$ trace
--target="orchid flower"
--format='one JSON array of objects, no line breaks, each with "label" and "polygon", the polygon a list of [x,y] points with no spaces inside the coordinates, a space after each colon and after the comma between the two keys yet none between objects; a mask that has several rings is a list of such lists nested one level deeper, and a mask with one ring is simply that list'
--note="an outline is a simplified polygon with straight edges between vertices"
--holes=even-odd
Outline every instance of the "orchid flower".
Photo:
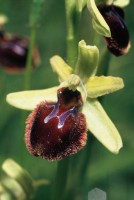
[{"label": "orchid flower", "polygon": [[27,148],[32,155],[39,156],[48,160],[59,160],[65,157],[78,152],[80,150],[85,146],[87,137],[87,129],[109,150],[113,153],[117,154],[122,146],[122,141],[118,131],[108,116],[97,98],[123,88],[124,84],[122,79],[118,77],[104,76],[96,76],[99,57],[99,51],[97,47],[86,45],[85,41],[79,41],[79,50],[77,63],[75,69],[71,68],[60,56],[56,55],[51,58],[50,62],[53,71],[57,74],[60,84],[51,88],[39,90],[23,91],[7,94],[7,102],[17,108],[32,111],[27,120],[25,139]]}]

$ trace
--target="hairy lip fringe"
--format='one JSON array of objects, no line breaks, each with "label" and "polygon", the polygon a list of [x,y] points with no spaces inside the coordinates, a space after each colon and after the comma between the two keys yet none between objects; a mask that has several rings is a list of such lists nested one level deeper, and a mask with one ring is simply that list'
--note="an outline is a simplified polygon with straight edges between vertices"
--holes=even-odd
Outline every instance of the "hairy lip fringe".
[{"label": "hairy lip fringe", "polygon": [[26,146],[28,150],[32,155],[36,156],[40,156],[44,159],[50,160],[51,161],[56,160],[60,160],[66,157],[76,153],[84,147],[86,143],[87,137],[87,129],[85,117],[82,113],[79,112],[79,109],[82,104],[81,96],[78,91],[73,92],[67,88],[63,88],[58,90],[58,102],[41,102],[36,108],[29,116],[27,120],[26,132],[25,136]]}]

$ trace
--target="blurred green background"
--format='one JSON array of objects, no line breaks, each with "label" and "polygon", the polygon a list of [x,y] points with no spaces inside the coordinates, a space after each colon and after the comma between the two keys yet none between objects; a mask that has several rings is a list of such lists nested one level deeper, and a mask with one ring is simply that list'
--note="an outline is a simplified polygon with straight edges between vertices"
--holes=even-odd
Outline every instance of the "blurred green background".
[{"label": "blurred green background", "polygon": [[[86,182],[81,189],[76,185],[73,186],[75,191],[80,193],[77,199],[87,200],[88,191],[96,187],[106,191],[109,200],[134,200],[134,87],[134,51],[133,47],[134,41],[134,22],[133,15],[134,1],[131,1],[130,5],[125,8],[126,14],[126,22],[130,31],[131,43],[131,49],[128,55],[117,58],[113,56],[111,58],[109,74],[115,76],[119,76],[123,78],[125,83],[125,89],[105,97],[103,104],[110,117],[117,127],[123,139],[124,146],[118,155],[113,155],[104,148],[96,139],[92,145],[91,152],[89,152],[90,159],[89,168],[86,178]],[[25,122],[23,118],[23,112],[10,106],[5,102],[6,94],[11,92],[23,90],[24,86],[24,74],[8,74],[0,67],[0,166],[6,158],[12,158],[28,170],[35,179],[40,178],[46,178],[51,180],[55,177],[56,162],[50,162],[32,156],[27,152],[24,141],[24,136]],[[41,65],[32,72],[32,89],[37,89],[46,88],[59,83],[55,75],[50,68],[49,60],[51,56],[58,54],[64,58],[66,58],[66,39],[65,15],[64,0],[53,1],[55,0],[50,0],[45,2],[43,9],[43,13],[40,26],[37,32],[37,43],[40,51],[41,61]],[[7,14],[9,21],[5,26],[5,31],[22,35],[29,35],[30,29],[28,25],[32,0],[23,1],[25,0],[0,0],[0,14]],[[85,39],[88,44],[91,44],[93,33],[86,10],[85,10],[83,16],[81,34],[81,39]],[[51,186],[42,186],[37,191],[34,198],[37,200],[49,199],[49,193],[51,189]],[[86,151],[88,146],[86,146],[82,151]],[[87,145],[91,145],[89,141]],[[103,39],[102,39],[102,43],[104,46]]]}]

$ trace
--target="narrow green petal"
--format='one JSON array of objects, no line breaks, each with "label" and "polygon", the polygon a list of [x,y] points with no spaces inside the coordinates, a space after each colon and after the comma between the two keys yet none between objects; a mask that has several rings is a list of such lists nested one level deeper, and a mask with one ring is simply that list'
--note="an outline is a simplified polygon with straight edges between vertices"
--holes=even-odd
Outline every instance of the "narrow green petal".
[{"label": "narrow green petal", "polygon": [[130,1],[131,0],[113,0],[113,3],[115,6],[124,7],[128,5],[129,5]]},{"label": "narrow green petal", "polygon": [[95,46],[86,45],[85,41],[83,40],[82,39],[79,43],[79,48],[77,64],[76,66],[75,73],[79,75],[83,81],[86,81],[88,77],[93,76],[94,76],[97,70],[98,63],[99,57],[99,51],[97,47]]},{"label": "narrow green petal", "polygon": [[88,102],[85,103],[83,107],[82,111],[85,115],[87,120],[87,124],[89,129],[96,138],[108,149],[112,152],[116,154],[117,154],[122,146],[122,141],[118,131],[106,113],[100,103],[96,100],[94,100],[88,99]]},{"label": "narrow green petal", "polygon": [[54,56],[50,59],[50,63],[54,72],[57,74],[60,82],[64,81],[72,74],[73,70],[60,56],[54,55],[56,56]]},{"label": "narrow green petal", "polygon": [[36,106],[38,104],[43,101],[57,101],[57,91],[58,87],[54,87],[52,88],[40,90],[23,91],[19,92],[11,93],[7,95],[6,101],[11,105],[17,108],[23,109],[26,110],[33,110]]},{"label": "narrow green petal", "polygon": [[[92,24],[95,31],[99,34],[104,36],[107,35],[109,35],[109,32],[104,34],[103,31],[104,33],[104,28],[93,19],[92,20]],[[109,36],[105,36],[107,37]]]},{"label": "narrow green petal", "polygon": [[93,22],[93,26],[96,31],[100,34],[106,37],[110,37],[111,36],[111,32],[109,27],[108,25],[99,11],[95,3],[95,0],[88,0],[87,2],[87,6],[90,13],[93,19],[92,18]]},{"label": "narrow green petal", "polygon": [[118,77],[114,77],[108,76],[109,77],[102,76],[98,77],[97,76],[89,78],[85,86],[86,86],[87,92],[88,97],[93,98],[97,98],[97,97],[111,93],[123,88],[124,86],[123,80],[122,79]]}]

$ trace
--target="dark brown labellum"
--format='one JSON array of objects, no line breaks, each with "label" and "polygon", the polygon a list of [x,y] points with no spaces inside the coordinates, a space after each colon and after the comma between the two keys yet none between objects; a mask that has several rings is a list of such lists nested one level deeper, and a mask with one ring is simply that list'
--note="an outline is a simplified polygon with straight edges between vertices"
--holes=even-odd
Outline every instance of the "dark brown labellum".
[{"label": "dark brown labellum", "polygon": [[128,51],[130,47],[130,43],[128,30],[125,24],[124,19],[124,11],[119,7],[111,5],[106,5],[102,4],[98,6],[98,8],[100,12],[109,26],[111,31],[111,36],[110,38],[106,37],[105,38],[107,45],[108,49],[116,56],[120,56],[124,54],[128,53]]},{"label": "dark brown labellum", "polygon": [[[13,72],[24,71],[25,67],[26,67],[26,63],[28,52],[29,44],[29,40],[28,38],[24,38],[19,36],[11,35],[13,36],[8,36],[1,31],[0,34],[0,65],[1,65],[9,72]],[[39,62],[39,57],[37,49],[34,49],[33,52],[33,65],[38,64]]]},{"label": "dark brown labellum", "polygon": [[30,153],[36,156],[40,156],[45,159],[50,160],[59,160],[65,157],[78,152],[86,143],[87,133],[86,122],[85,118],[83,114],[79,112],[79,109],[82,104],[81,94],[77,91],[72,91],[67,88],[63,88],[58,90],[58,102],[41,102],[37,107],[30,115],[27,120],[26,132],[25,136],[26,146]]}]

